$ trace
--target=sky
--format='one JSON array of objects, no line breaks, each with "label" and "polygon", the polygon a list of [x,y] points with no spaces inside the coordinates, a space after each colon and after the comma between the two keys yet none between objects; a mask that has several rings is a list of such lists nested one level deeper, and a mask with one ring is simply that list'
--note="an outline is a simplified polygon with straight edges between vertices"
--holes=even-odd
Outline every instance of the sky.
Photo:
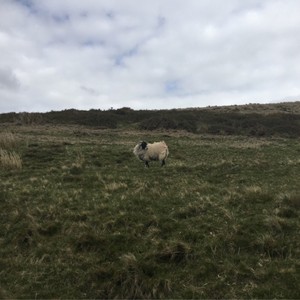
[{"label": "sky", "polygon": [[130,107],[134,109],[166,109],[254,103],[268,103],[300,100],[300,0],[89,0],[0,0],[0,113],[11,112],[41,112],[74,108],[85,110]]}]

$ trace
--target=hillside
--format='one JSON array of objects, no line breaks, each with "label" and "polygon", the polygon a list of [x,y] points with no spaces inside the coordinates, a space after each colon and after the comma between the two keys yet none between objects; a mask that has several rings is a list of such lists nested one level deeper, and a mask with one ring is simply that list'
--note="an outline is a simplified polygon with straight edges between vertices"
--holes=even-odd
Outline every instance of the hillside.
[{"label": "hillside", "polygon": [[296,102],[273,104],[254,104],[235,106],[178,109],[166,110],[142,110],[136,111],[126,107],[118,109],[113,109],[106,111],[92,109],[88,111],[71,109],[60,111],[53,111],[45,113],[12,113],[0,114],[0,123],[9,123],[21,125],[58,124],[71,125],[81,125],[105,129],[126,128],[144,130],[183,130],[194,133],[199,134],[235,135],[258,136],[277,136],[300,137],[300,101]]},{"label": "hillside", "polygon": [[[300,250],[299,229],[300,225],[299,142],[295,138],[192,134],[181,131],[110,129],[73,125],[20,125],[6,123],[0,131],[0,298],[11,299],[298,299],[300,294]],[[132,155],[132,148],[140,139],[153,140],[165,140],[169,147],[170,154],[165,167],[161,168],[157,162],[150,162],[150,168],[146,168]]]}]

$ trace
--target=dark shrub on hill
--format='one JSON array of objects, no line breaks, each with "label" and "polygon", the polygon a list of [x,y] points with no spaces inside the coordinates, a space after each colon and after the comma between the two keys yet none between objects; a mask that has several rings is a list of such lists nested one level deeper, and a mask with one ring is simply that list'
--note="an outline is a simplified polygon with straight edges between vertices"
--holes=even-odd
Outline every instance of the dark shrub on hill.
[{"label": "dark shrub on hill", "polygon": [[300,135],[300,115],[290,114],[285,114],[279,113],[277,114],[271,114],[267,116],[263,119],[262,124],[264,125],[267,130],[268,135],[281,135],[289,137],[299,137]]},{"label": "dark shrub on hill", "polygon": [[109,128],[113,129],[117,127],[119,121],[118,117],[111,113],[107,112],[96,112],[98,111],[91,112],[91,111],[87,114],[83,115],[81,119],[77,122],[81,125],[85,125],[98,127]]},{"label": "dark shrub on hill", "polygon": [[28,113],[26,112],[16,113],[13,112],[11,113],[0,114],[0,123],[15,123],[19,125],[30,125],[41,124],[44,122],[43,119],[43,114],[41,113]]},{"label": "dark shrub on hill", "polygon": [[17,114],[17,113],[12,112],[10,113],[6,113],[0,114],[0,123],[11,123],[15,121]]},{"label": "dark shrub on hill", "polygon": [[185,130],[189,132],[196,132],[197,127],[195,121],[186,119],[179,119],[179,120],[172,116],[156,116],[158,117],[153,117],[140,122],[139,127],[140,129],[147,130],[155,130],[159,129],[174,130]]},{"label": "dark shrub on hill", "polygon": [[229,113],[207,113],[203,118],[202,123],[206,124],[205,132],[212,134],[241,135],[258,136],[268,136],[277,135],[291,137],[295,137],[300,136],[300,115],[274,114],[267,115],[253,114]]},{"label": "dark shrub on hill", "polygon": [[77,110],[73,109],[68,109],[70,110],[58,111],[59,112],[53,111],[45,114],[45,117],[49,123],[62,124],[75,124],[91,126],[107,128],[116,128],[119,120],[118,116],[113,113],[109,111],[94,110],[86,111]]},{"label": "dark shrub on hill", "polygon": [[143,121],[140,122],[139,127],[141,129],[147,130],[166,129],[176,129],[176,123],[173,119],[164,117],[156,116],[158,117],[152,117]]},{"label": "dark shrub on hill", "polygon": [[114,111],[115,113],[121,115],[125,115],[130,113],[134,110],[129,107],[122,107],[124,108],[117,109]]}]

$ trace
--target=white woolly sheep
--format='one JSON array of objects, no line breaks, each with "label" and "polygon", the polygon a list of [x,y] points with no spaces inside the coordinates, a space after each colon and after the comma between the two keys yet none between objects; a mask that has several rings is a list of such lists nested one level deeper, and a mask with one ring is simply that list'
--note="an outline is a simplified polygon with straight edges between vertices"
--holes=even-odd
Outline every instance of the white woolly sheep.
[{"label": "white woolly sheep", "polygon": [[149,162],[152,161],[159,161],[161,162],[161,166],[165,166],[165,161],[168,157],[169,153],[168,147],[164,141],[152,143],[148,143],[144,141],[140,141],[134,148],[133,152],[135,156],[139,159],[144,162],[146,167],[149,167]]}]

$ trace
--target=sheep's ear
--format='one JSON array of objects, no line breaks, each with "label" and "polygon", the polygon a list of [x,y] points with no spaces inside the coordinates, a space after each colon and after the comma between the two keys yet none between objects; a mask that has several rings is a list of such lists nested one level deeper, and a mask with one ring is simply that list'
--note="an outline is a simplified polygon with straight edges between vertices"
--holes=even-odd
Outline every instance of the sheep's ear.
[{"label": "sheep's ear", "polygon": [[147,142],[143,141],[141,144],[142,149],[144,150],[147,146]]}]

